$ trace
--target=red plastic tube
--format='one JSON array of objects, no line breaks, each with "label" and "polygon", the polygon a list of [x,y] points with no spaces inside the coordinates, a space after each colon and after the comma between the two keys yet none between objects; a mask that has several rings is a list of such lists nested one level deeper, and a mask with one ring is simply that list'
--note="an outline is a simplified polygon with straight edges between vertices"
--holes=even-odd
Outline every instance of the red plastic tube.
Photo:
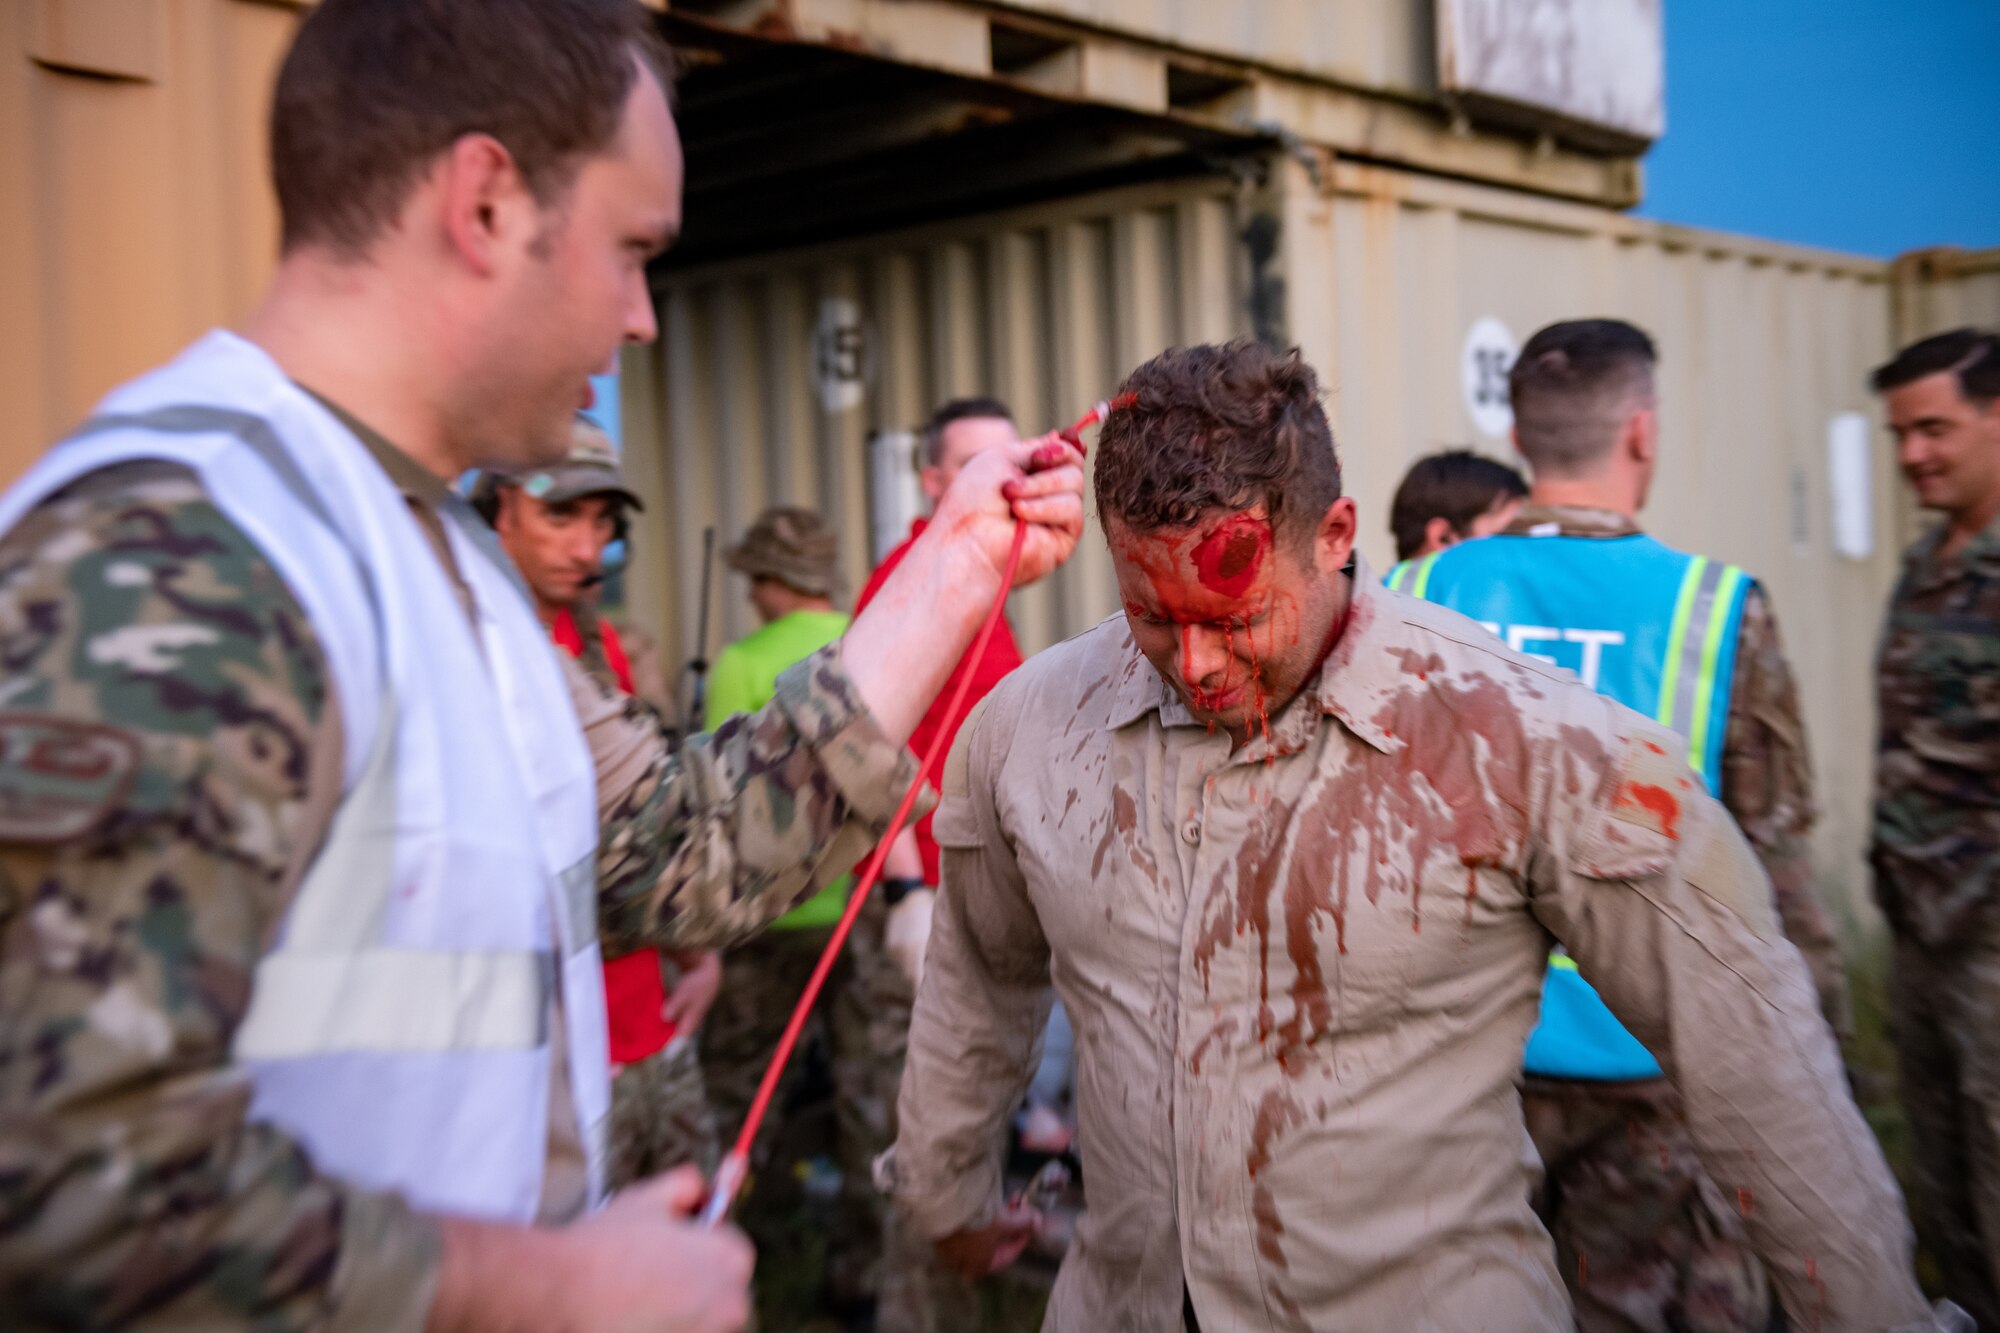
[{"label": "red plastic tube", "polygon": [[[747,1174],[751,1147],[806,1023],[860,911],[879,878],[890,848],[907,821],[921,791],[935,776],[947,736],[951,735],[964,713],[968,688],[975,673],[964,671],[944,713],[949,723],[940,727],[920,765],[918,776],[905,794],[848,899],[847,905],[798,1001],[761,1080],[737,1138],[720,1165],[700,1215],[701,1225],[712,1228],[724,1221]],[[1001,617],[1022,557],[1027,529],[1018,519],[999,591],[972,645],[968,660],[980,661]],[[1079,433],[1104,419],[1113,410],[1131,405],[1136,396],[1128,394],[1097,405],[1059,436],[1083,451]]]}]

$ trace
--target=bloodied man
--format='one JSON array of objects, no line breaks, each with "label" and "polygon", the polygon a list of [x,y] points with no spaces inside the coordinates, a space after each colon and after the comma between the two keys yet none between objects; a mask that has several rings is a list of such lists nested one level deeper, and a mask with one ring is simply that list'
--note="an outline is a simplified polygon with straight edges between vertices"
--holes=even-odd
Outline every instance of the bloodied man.
[{"label": "bloodied man", "polygon": [[1768,883],[1735,825],[1691,776],[1678,738],[1443,609],[1385,590],[1353,548],[1356,528],[1311,370],[1294,355],[1241,343],[1168,351],[1130,376],[1137,405],[1107,422],[1093,468],[1124,611],[1011,674],[964,727],[947,767],[936,825],[944,879],[901,1092],[893,1186],[950,1261],[973,1273],[1003,1267],[1031,1233],[1034,1217],[1004,1205],[994,1143],[1029,1074],[1053,982],[1076,1027],[1081,1145],[1091,1196],[1048,1309],[1050,1329],[1550,1329],[1570,1318],[1551,1243],[1528,1204],[1536,1163],[1523,1126],[1518,1077],[1551,940],[1559,941],[1684,1091],[1698,1151],[1745,1221],[1798,1326],[1830,1330],[1927,1327],[1902,1200],[1849,1096],[1806,969],[1776,926]]}]

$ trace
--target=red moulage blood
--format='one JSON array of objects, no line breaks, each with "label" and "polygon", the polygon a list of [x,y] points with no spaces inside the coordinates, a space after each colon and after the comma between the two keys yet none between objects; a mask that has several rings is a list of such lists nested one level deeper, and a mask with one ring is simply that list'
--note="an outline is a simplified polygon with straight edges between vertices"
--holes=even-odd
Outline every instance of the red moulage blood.
[{"label": "red moulage blood", "polygon": [[1207,532],[1192,553],[1198,577],[1204,587],[1219,595],[1233,598],[1242,596],[1255,580],[1271,545],[1272,533],[1267,519],[1249,514],[1237,514],[1217,524]]}]

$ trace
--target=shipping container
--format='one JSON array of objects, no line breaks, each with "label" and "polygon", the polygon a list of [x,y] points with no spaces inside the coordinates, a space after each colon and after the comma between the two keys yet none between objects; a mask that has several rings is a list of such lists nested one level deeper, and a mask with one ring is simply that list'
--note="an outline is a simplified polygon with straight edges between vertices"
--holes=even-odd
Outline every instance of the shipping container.
[{"label": "shipping container", "polygon": [[[1361,503],[1367,556],[1387,567],[1386,502],[1409,462],[1434,449],[1465,444],[1507,456],[1503,354],[1547,321],[1590,314],[1629,318],[1650,330],[1661,345],[1662,468],[1645,518],[1662,540],[1742,564],[1769,587],[1803,693],[1824,809],[1815,849],[1836,899],[1857,910],[1872,746],[1869,654],[1895,565],[1896,478],[1863,381],[1891,347],[1887,264],[1633,219],[1615,213],[1410,173],[1283,156],[1261,187],[1209,176],[1119,191],[830,245],[674,271],[659,286],[663,339],[626,362],[628,449],[649,505],[630,586],[633,608],[675,654],[691,654],[703,526],[733,540],[766,503],[816,503],[841,530],[850,588],[864,575],[871,541],[867,442],[874,432],[912,428],[942,398],[989,392],[1013,403],[1024,429],[1060,424],[1109,391],[1130,367],[1170,344],[1256,334],[1299,342],[1323,378],[1349,490]],[[1077,560],[1049,586],[1016,596],[1013,623],[1031,652],[1116,610],[1107,552],[1094,525]],[[716,577],[717,643],[752,623],[740,581]],[[1837,483],[1839,453],[1858,428],[1862,451]]]},{"label": "shipping container", "polygon": [[[891,460],[932,404],[955,393],[998,393],[1033,427],[1065,422],[1169,343],[1247,335],[1301,345],[1321,373],[1372,559],[1386,558],[1385,500],[1411,458],[1454,443],[1506,454],[1502,372],[1510,348],[1549,318],[1618,314],[1648,325],[1662,344],[1664,462],[1648,519],[1662,538],[1743,563],[1770,585],[1806,698],[1825,812],[1816,852],[1844,902],[1857,902],[1868,774],[1869,653],[1899,544],[1914,528],[1863,380],[1894,343],[1958,322],[2000,323],[2000,252],[1927,251],[1898,265],[1633,220],[1609,206],[1638,198],[1632,146],[1497,123],[1440,79],[1437,0],[1289,0],[1233,7],[1186,0],[689,0],[654,8],[691,63],[682,106],[691,168],[687,251],[656,274],[662,341],[628,353],[621,396],[632,471],[647,496],[628,596],[676,658],[692,654],[703,528],[733,539],[764,503],[791,499],[821,506],[841,529],[850,592],[902,517],[875,497],[909,489]],[[278,233],[263,144],[269,85],[301,10],[292,0],[20,0],[0,6],[0,48],[18,55],[0,84],[0,474],[8,481],[112,385],[169,355],[207,327],[243,318],[270,272]],[[1071,569],[1014,599],[1015,623],[1031,648],[1075,632],[1115,609],[1106,554],[1094,534]],[[719,576],[711,648],[750,626],[740,589]]]},{"label": "shipping container", "polygon": [[0,77],[0,485],[11,480],[115,384],[169,357],[206,328],[239,320],[251,309],[270,273],[277,249],[277,213],[267,177],[266,120],[269,86],[299,18],[295,4],[266,0],[8,0],[0,5],[0,48],[9,58]]}]

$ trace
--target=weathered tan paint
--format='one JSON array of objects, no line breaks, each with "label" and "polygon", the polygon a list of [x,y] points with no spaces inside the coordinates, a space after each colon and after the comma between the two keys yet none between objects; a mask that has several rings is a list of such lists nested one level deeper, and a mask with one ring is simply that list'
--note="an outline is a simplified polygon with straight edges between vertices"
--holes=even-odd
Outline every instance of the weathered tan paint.
[{"label": "weathered tan paint", "polygon": [[112,386],[163,359],[208,327],[241,319],[268,277],[276,252],[278,219],[267,180],[264,131],[268,86],[298,21],[292,5],[235,0],[10,0],[0,6],[0,52],[10,56],[0,77],[0,482],[11,480]]}]

